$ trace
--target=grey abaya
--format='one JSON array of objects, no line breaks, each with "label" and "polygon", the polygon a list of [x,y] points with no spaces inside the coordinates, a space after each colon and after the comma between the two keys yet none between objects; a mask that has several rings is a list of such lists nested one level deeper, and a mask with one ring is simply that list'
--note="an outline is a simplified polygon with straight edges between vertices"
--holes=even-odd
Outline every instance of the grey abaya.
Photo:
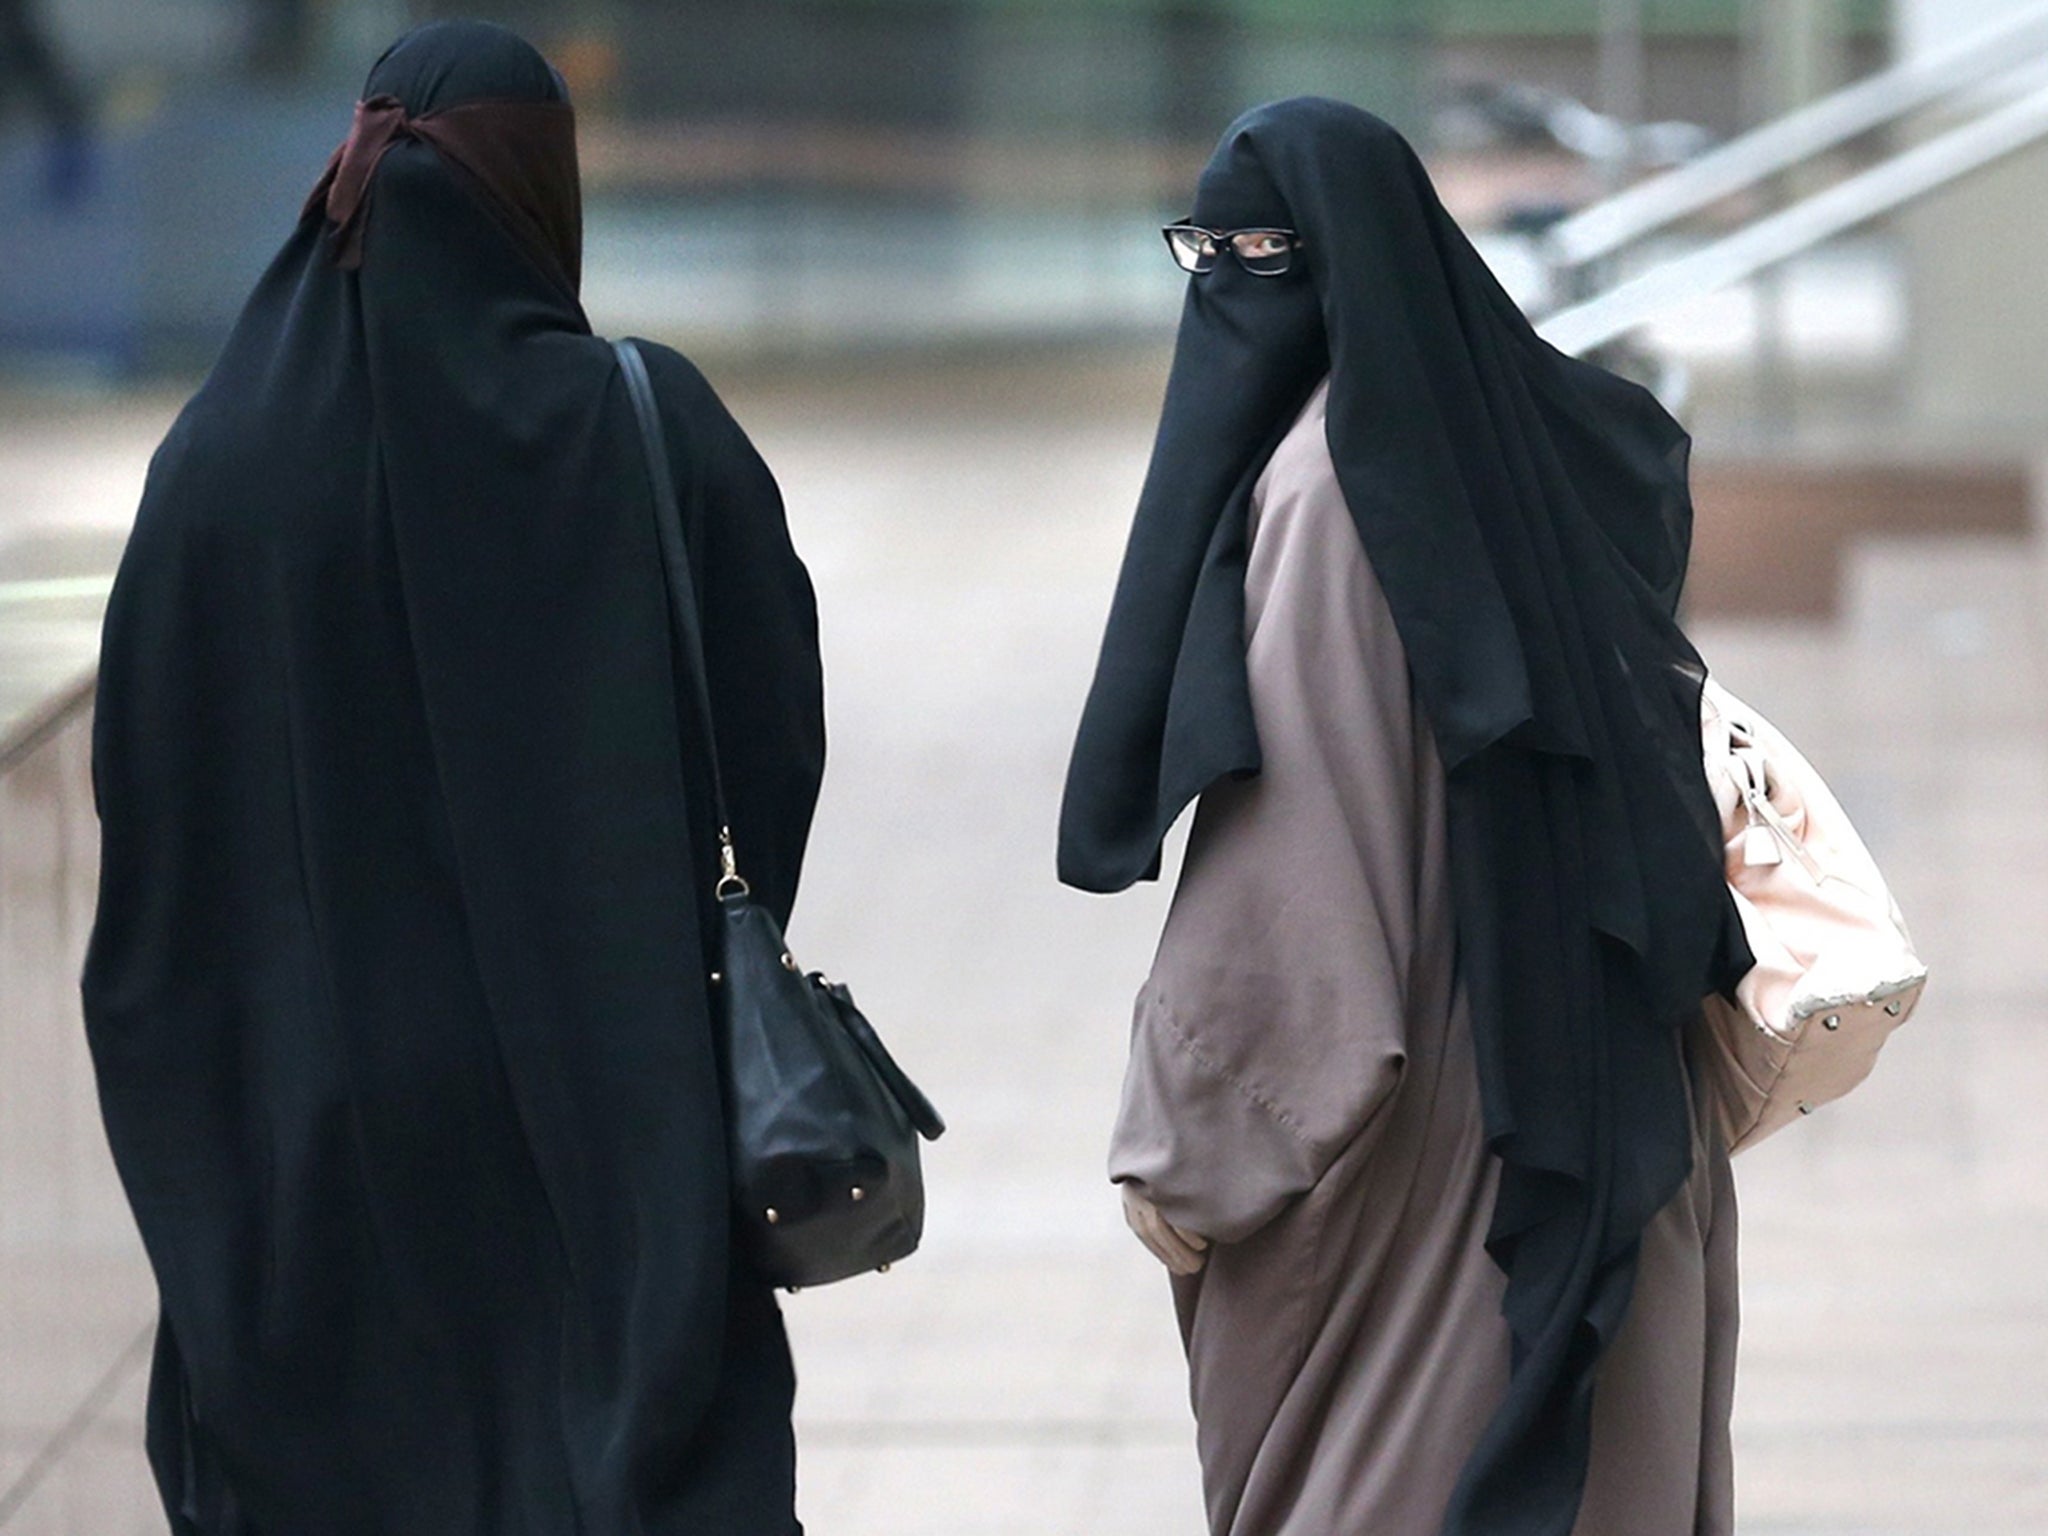
[{"label": "grey abaya", "polygon": [[[1509,1333],[1499,1309],[1505,1281],[1483,1247],[1499,1170],[1485,1143],[1469,1019],[1457,975],[1443,770],[1410,684],[1403,649],[1337,484],[1325,437],[1325,385],[1275,452],[1253,494],[1246,653],[1264,770],[1257,778],[1219,783],[1202,796],[1171,914],[1139,1003],[1110,1173],[1141,1187],[1172,1223],[1215,1241],[1204,1273],[1176,1283],[1212,1536],[1436,1536],[1455,1482],[1509,1380]],[[1732,1528],[1729,1434],[1736,1318],[1735,1211],[1725,1152],[1695,1117],[1693,1176],[1647,1230],[1629,1320],[1599,1367],[1592,1466],[1575,1536],[1715,1536]]]}]

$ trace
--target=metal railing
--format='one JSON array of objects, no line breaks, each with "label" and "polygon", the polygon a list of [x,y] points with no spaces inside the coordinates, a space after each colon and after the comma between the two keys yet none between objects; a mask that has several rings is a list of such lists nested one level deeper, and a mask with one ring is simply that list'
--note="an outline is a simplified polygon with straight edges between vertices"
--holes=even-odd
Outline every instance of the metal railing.
[{"label": "metal railing", "polygon": [[[1567,302],[1539,321],[1540,333],[1563,350],[1580,354],[1608,344],[1683,303],[1776,271],[1783,263],[2048,137],[2048,91],[2037,75],[2048,54],[2048,0],[2042,0],[1949,46],[1891,67],[1758,128],[1679,168],[1604,200],[1551,227],[1538,246],[1552,293],[1571,295],[1605,284],[1601,291]],[[1731,197],[1753,190],[1859,137],[1938,104],[1957,106],[2005,82],[2019,93],[1853,176],[1765,215],[1733,233],[1632,276],[1615,276],[1624,252]],[[1781,350],[1771,336],[1765,350]]]},{"label": "metal railing", "polygon": [[1758,275],[1843,233],[1903,207],[2048,136],[2048,87],[2040,87],[1984,116],[1945,131],[1915,147],[1687,255],[1673,258],[1584,302],[1567,307],[1539,322],[1540,333],[1564,351],[1585,352],[1620,337],[1678,305]]},{"label": "metal railing", "polygon": [[1559,222],[1546,233],[1542,254],[1553,271],[1563,273],[1611,258],[1650,236],[1869,133],[1943,101],[1971,93],[2048,54],[2048,3],[2041,3],[1944,47],[1892,66],[1744,134],[1670,172],[1646,180]]}]

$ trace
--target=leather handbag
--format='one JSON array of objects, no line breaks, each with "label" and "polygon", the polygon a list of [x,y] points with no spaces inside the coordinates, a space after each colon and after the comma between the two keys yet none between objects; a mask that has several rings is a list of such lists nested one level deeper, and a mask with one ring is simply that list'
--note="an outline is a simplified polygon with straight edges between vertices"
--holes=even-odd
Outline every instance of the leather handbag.
[{"label": "leather handbag", "polygon": [[1707,775],[1722,815],[1727,877],[1756,963],[1727,998],[1712,995],[1705,1002],[1704,1065],[1731,1152],[1741,1150],[1852,1090],[1868,1076],[1891,1033],[1911,1015],[1928,976],[1882,874],[1826,783],[1789,741],[1756,711],[1709,679],[1702,702],[1702,736]]},{"label": "leather handbag", "polygon": [[672,629],[711,759],[709,775],[717,817],[721,871],[713,890],[721,935],[719,968],[711,977],[738,1225],[753,1265],[772,1283],[791,1288],[819,1285],[890,1265],[914,1252],[921,1240],[925,1202],[918,1138],[937,1140],[945,1125],[931,1103],[894,1061],[846,987],[798,965],[771,913],[753,902],[733,842],[719,770],[699,615],[664,436],[643,358],[632,342],[613,343],[634,405],[652,488]]}]

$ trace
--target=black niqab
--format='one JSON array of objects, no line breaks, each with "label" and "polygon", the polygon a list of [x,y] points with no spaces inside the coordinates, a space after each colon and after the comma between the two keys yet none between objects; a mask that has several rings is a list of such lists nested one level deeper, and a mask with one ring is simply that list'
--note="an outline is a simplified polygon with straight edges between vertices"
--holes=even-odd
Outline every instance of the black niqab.
[{"label": "black niqab", "polygon": [[1749,963],[1731,926],[1716,815],[1700,766],[1697,708],[1704,669],[1674,620],[1691,535],[1685,434],[1645,391],[1543,343],[1441,206],[1413,150],[1387,124],[1343,103],[1304,98],[1253,110],[1230,128],[1202,176],[1191,221],[1209,228],[1291,227],[1303,243],[1294,273],[1262,278],[1226,259],[1190,283],[1159,433],[1070,768],[1059,839],[1062,879],[1104,892],[1156,875],[1162,836],[1209,783],[1261,767],[1243,660],[1246,517],[1252,484],[1318,381],[1329,376],[1328,441],[1338,480],[1391,609],[1448,777],[1461,972],[1471,1001],[1488,1135],[1504,1169],[1488,1246],[1505,1271],[1515,1367],[1509,1393],[1465,1472],[1444,1529],[1455,1536],[1565,1536],[1584,1485],[1595,1362],[1625,1314],[1641,1230],[1686,1177],[1691,1133],[1679,1028],[1701,999]]},{"label": "black niqab", "polygon": [[[650,489],[624,381],[575,299],[573,144],[560,77],[516,36],[452,22],[413,31],[379,61],[364,91],[384,134],[343,207],[315,197],[255,291],[215,368],[158,451],[106,620],[93,760],[104,837],[100,906],[85,977],[86,1015],[110,1141],[162,1290],[149,1416],[151,1460],[178,1536],[701,1536],[792,1536],[791,1366],[771,1294],[734,1251],[705,963],[715,857],[700,747],[673,667]],[[758,894],[787,916],[823,762],[815,615],[772,478],[701,376],[667,349],[648,347],[697,568],[731,815]]]}]

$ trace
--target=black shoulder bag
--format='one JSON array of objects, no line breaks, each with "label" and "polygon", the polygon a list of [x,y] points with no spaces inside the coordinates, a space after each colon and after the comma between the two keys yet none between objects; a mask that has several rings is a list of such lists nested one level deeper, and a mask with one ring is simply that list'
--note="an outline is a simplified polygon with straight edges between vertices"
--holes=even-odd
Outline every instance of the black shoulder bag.
[{"label": "black shoulder bag", "polygon": [[719,770],[699,614],[665,441],[644,360],[631,342],[613,343],[638,419],[653,496],[672,626],[710,756],[710,779],[719,829],[721,874],[714,888],[722,935],[722,968],[712,976],[735,1200],[751,1259],[770,1282],[791,1288],[820,1285],[888,1265],[914,1252],[921,1238],[925,1205],[918,1137],[936,1140],[945,1125],[929,1101],[895,1063],[845,987],[799,968],[771,914],[754,904],[737,862]]}]

